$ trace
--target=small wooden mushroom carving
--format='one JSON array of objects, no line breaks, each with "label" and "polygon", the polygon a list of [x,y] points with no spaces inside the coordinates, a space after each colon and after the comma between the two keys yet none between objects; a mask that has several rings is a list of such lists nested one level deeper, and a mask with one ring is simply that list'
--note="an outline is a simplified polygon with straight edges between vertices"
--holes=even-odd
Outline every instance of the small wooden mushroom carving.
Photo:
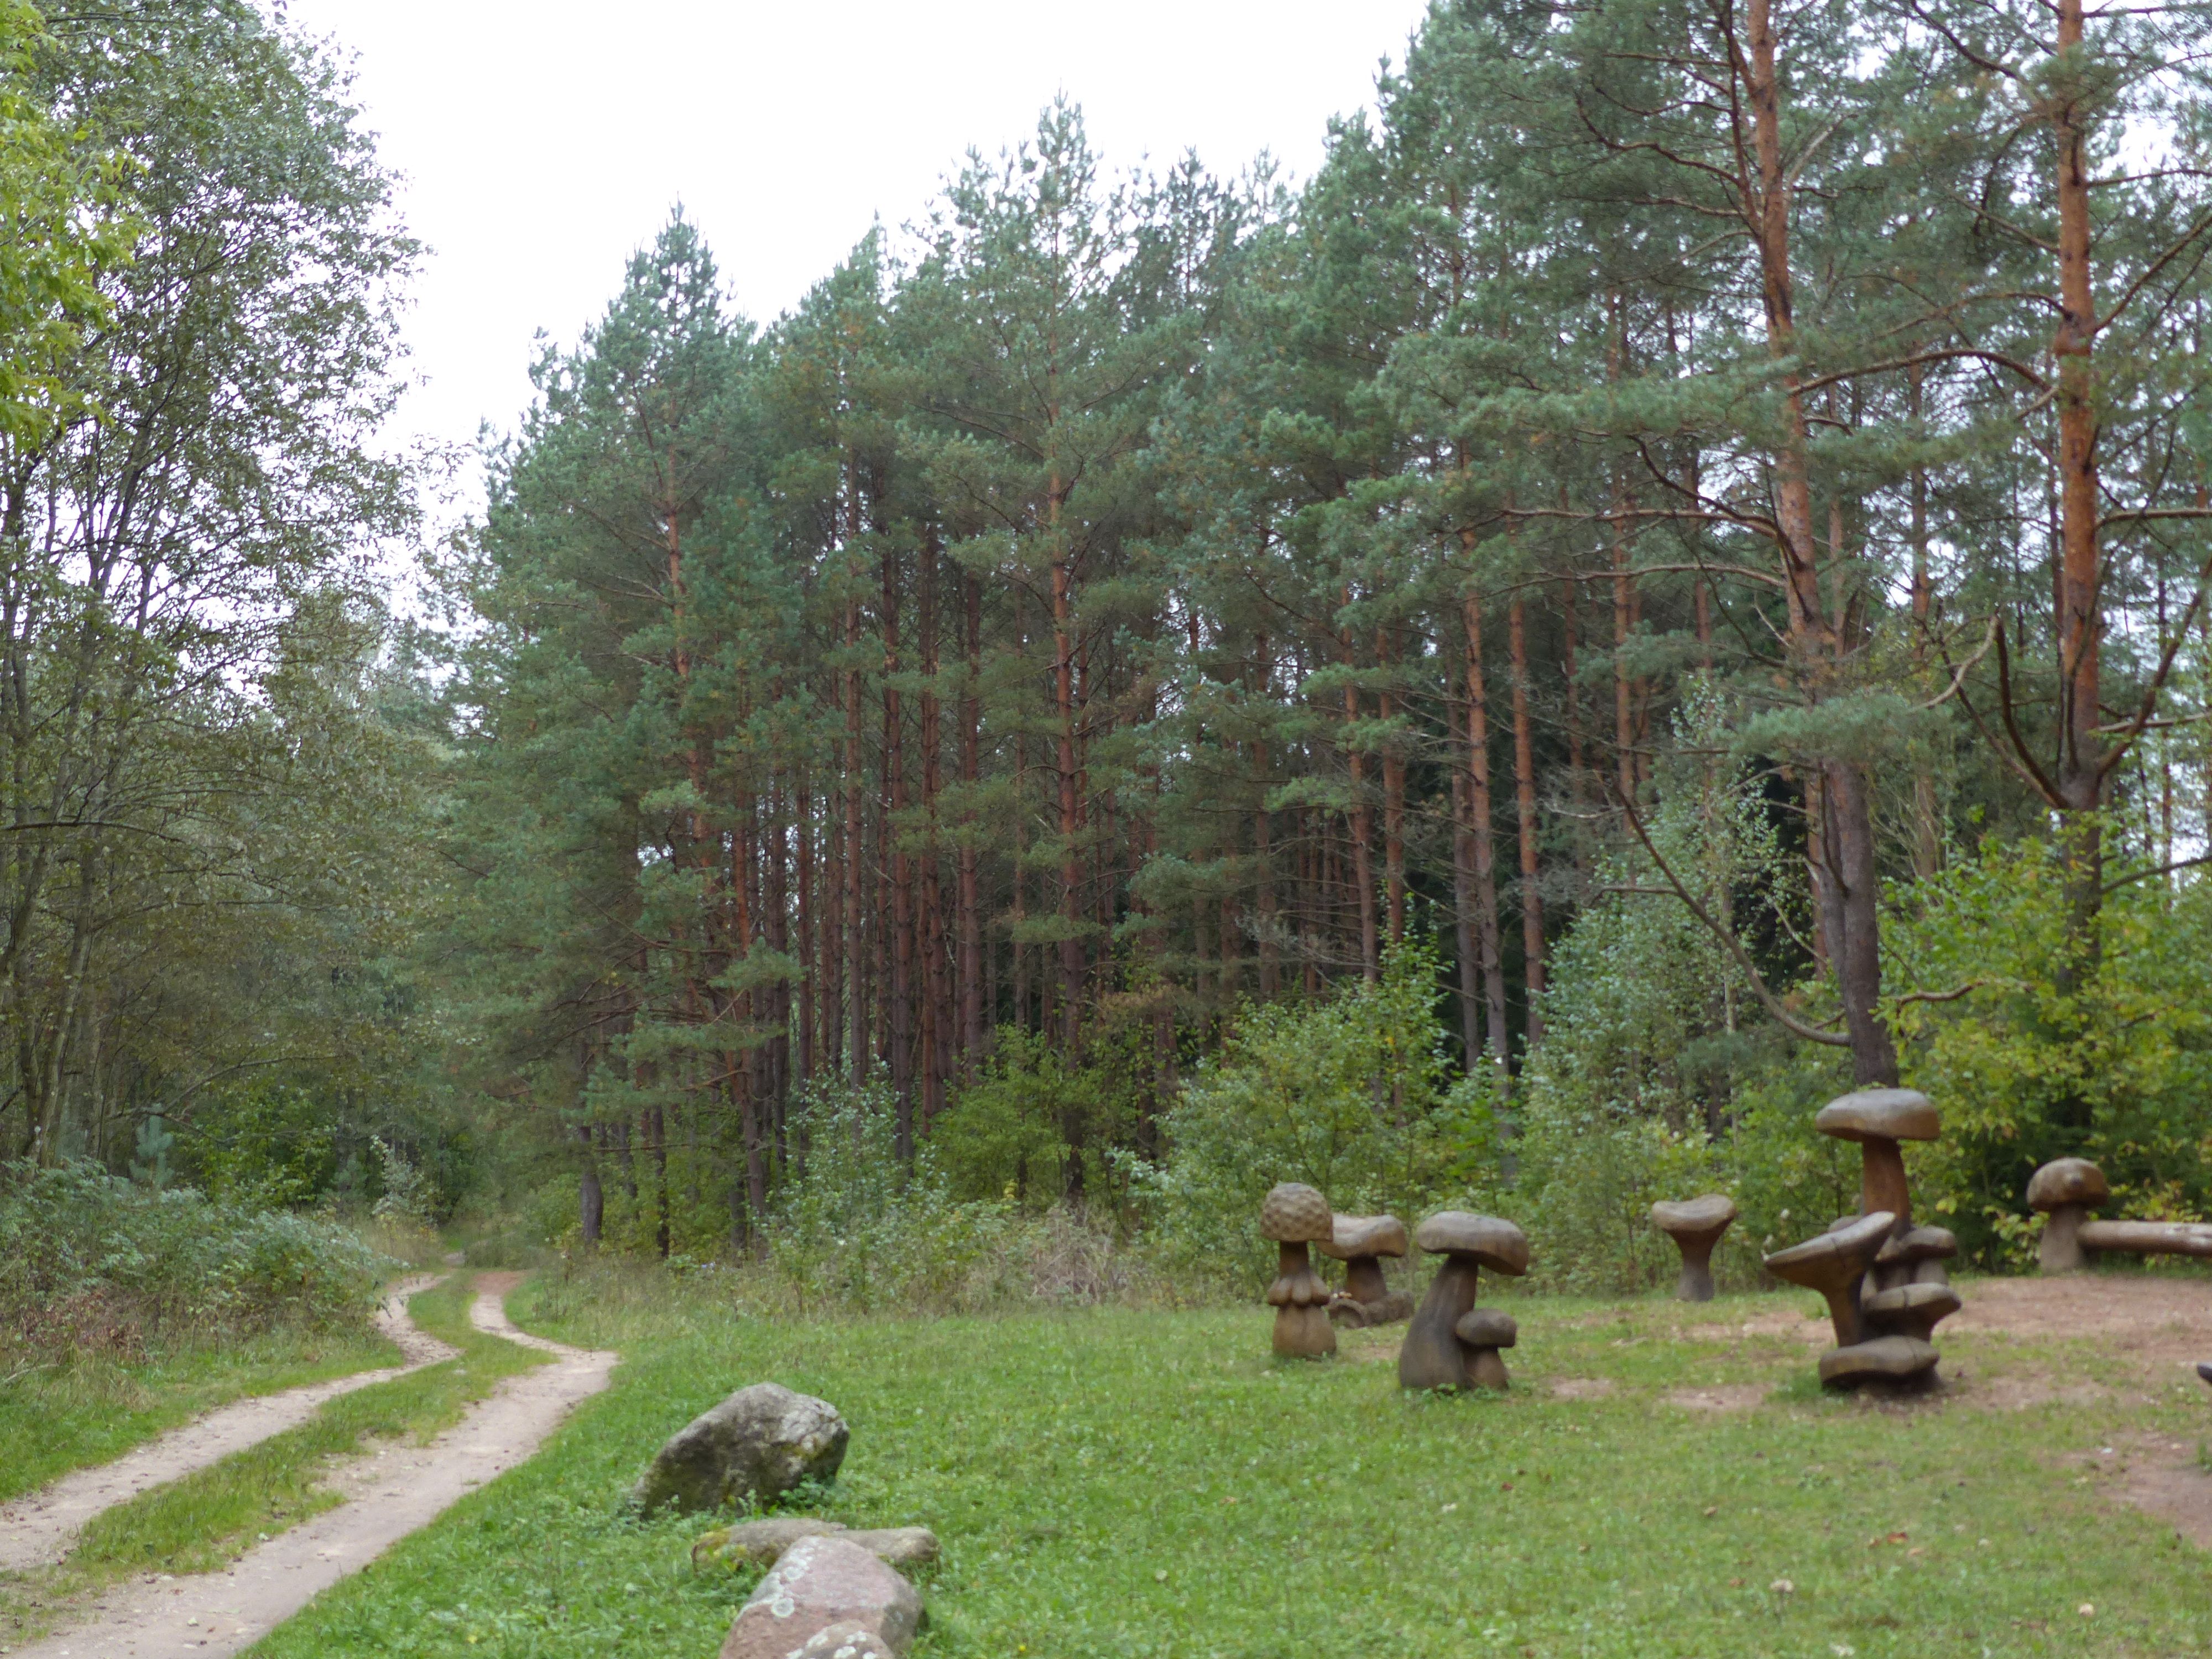
[{"label": "small wooden mushroom carving", "polygon": [[1422,1252],[1445,1255],[1401,1345],[1398,1371],[1401,1387],[1416,1389],[1488,1386],[1473,1374],[1473,1353],[1459,1338],[1457,1326],[1474,1307],[1481,1267],[1516,1277],[1525,1273],[1530,1258],[1527,1237],[1518,1225],[1498,1218],[1451,1210],[1424,1219],[1414,1234],[1414,1243]]},{"label": "small wooden mushroom carving", "polygon": [[1311,1267],[1308,1245],[1333,1237],[1332,1215],[1325,1197],[1315,1188],[1304,1183],[1286,1182],[1273,1187],[1263,1203],[1261,1221],[1261,1237],[1279,1244],[1279,1271],[1265,1297],[1277,1310],[1273,1341],[1275,1353],[1287,1357],[1322,1357],[1336,1352],[1335,1334],[1324,1308],[1329,1293]]},{"label": "small wooden mushroom carving", "polygon": [[1962,1303],[1949,1282],[1944,1262],[1958,1253],[1956,1237],[1947,1229],[1920,1225],[1895,1235],[1880,1249],[1872,1270],[1873,1290],[1862,1291],[1861,1308],[1865,1322],[1880,1334],[1905,1335],[1928,1342],[1936,1324],[1959,1310]]},{"label": "small wooden mushroom carving", "polygon": [[1499,1309],[1478,1306],[1462,1317],[1455,1326],[1455,1334],[1468,1351],[1467,1376],[1472,1385],[1502,1391],[1510,1388],[1510,1379],[1498,1350],[1513,1346],[1517,1340],[1517,1321]]},{"label": "small wooden mushroom carving", "polygon": [[1739,1213],[1734,1201],[1723,1194],[1710,1194],[1686,1201],[1654,1202],[1650,1212],[1656,1227],[1674,1240],[1680,1253],[1682,1264],[1676,1294],[1677,1299],[1696,1303],[1711,1301],[1717,1292],[1710,1266],[1713,1249]]},{"label": "small wooden mushroom carving", "polygon": [[1332,1321],[1354,1328],[1382,1325],[1410,1318],[1413,1310],[1413,1299],[1407,1293],[1389,1291],[1382,1273],[1380,1257],[1404,1258],[1407,1251],[1407,1234],[1402,1221],[1388,1214],[1365,1217],[1334,1216],[1331,1239],[1316,1243],[1321,1254],[1346,1263],[1346,1287],[1330,1300],[1328,1311]]},{"label": "small wooden mushroom carving", "polygon": [[2045,1164],[2035,1171],[2026,1191],[2029,1207],[2046,1215],[2038,1251],[2040,1271],[2048,1275],[2082,1271],[2089,1263],[2079,1232],[2090,1211],[2110,1200],[2110,1187],[2100,1168],[2087,1160],[2069,1156]]},{"label": "small wooden mushroom carving", "polygon": [[1918,1091],[1899,1089],[1856,1091],[1832,1101],[1816,1114],[1814,1125],[1820,1133],[1861,1145],[1863,1155],[1862,1215],[1887,1210],[1901,1224],[1910,1224],[1911,1206],[1899,1143],[1904,1140],[1934,1140],[1940,1135],[1941,1118],[1931,1101]]}]

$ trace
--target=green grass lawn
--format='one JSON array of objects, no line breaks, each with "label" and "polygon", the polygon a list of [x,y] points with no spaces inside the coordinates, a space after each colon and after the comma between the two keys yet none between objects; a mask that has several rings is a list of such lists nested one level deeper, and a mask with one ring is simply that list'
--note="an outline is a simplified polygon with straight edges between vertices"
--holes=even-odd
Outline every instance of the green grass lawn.
[{"label": "green grass lawn", "polygon": [[355,1332],[274,1333],[228,1346],[179,1350],[128,1365],[98,1360],[27,1374],[0,1389],[0,1501],[32,1490],[73,1469],[102,1463],[209,1410],[248,1395],[267,1394],[401,1362],[397,1347],[365,1328]]},{"label": "green grass lawn", "polygon": [[[1280,1659],[1387,1655],[1704,1656],[2201,1655],[2212,1650],[2212,1558],[2114,1498],[2116,1476],[2077,1462],[2106,1446],[2212,1438],[2212,1395],[2175,1381],[2099,1404],[1987,1410],[1954,1401],[1890,1407],[1822,1397],[1810,1379],[1814,1350],[1789,1336],[1723,1334],[1805,1297],[1738,1297],[1692,1311],[1663,1302],[1515,1301],[1522,1334],[1508,1397],[1407,1397],[1395,1385],[1395,1329],[1350,1335],[1335,1361],[1279,1365],[1269,1358],[1267,1311],[1164,1314],[1107,1311],[989,1319],[789,1324],[729,1316],[696,1299],[665,1304],[548,1285],[509,1302],[546,1335],[625,1352],[611,1392],[585,1405],[541,1457],[472,1496],[260,1645],[267,1659],[377,1654],[709,1658],[755,1576],[694,1575],[686,1552],[706,1520],[632,1521],[623,1494],[661,1438],[735,1386],[771,1378],[836,1402],[854,1433],[842,1478],[818,1511],[857,1525],[930,1524],[945,1540],[918,1656]],[[1946,1343],[1947,1363],[1979,1377],[2095,1379],[2105,1364],[2087,1344]],[[1730,1388],[1771,1395],[1743,1410],[1696,1412],[1666,1401],[1677,1389]]]}]

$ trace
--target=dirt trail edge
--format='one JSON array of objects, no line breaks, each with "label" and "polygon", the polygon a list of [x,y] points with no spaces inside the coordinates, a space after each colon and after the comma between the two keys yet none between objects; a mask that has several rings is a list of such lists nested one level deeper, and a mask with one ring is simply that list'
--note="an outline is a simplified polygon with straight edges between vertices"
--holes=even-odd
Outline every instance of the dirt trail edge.
[{"label": "dirt trail edge", "polygon": [[120,1585],[86,1606],[77,1626],[15,1650],[10,1659],[125,1659],[186,1650],[214,1659],[240,1652],[303,1607],[315,1595],[363,1567],[398,1540],[431,1522],[461,1497],[531,1456],[577,1403],[605,1388],[617,1354],[572,1349],[515,1331],[504,1315],[503,1297],[520,1275],[485,1273],[471,1316],[477,1328],[558,1356],[556,1363],[505,1380],[456,1425],[427,1446],[410,1446],[356,1461],[331,1478],[348,1501],[257,1547],[222,1573]]},{"label": "dirt trail edge", "polygon": [[264,1395],[242,1398],[167,1432],[106,1464],[71,1472],[40,1489],[0,1504],[0,1571],[17,1572],[59,1562],[86,1524],[101,1512],[149,1488],[166,1484],[306,1421],[326,1401],[453,1357],[458,1351],[416,1328],[406,1316],[407,1298],[439,1282],[440,1276],[422,1275],[394,1285],[374,1317],[379,1331],[399,1347],[407,1363]]}]

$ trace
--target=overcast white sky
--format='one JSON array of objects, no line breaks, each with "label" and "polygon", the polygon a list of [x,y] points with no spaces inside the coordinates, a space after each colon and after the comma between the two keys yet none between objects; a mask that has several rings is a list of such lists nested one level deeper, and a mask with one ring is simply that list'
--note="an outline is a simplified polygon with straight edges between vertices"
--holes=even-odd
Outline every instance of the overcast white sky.
[{"label": "overcast white sky", "polygon": [[917,216],[971,144],[992,154],[1031,132],[1039,108],[1062,88],[1084,106],[1094,143],[1115,169],[1196,148],[1213,171],[1231,174],[1265,149],[1300,177],[1320,160],[1328,118],[1369,101],[1378,58],[1400,61],[1424,0],[851,0],[841,4],[689,0],[289,0],[289,19],[356,56],[359,98],[403,186],[408,223],[434,250],[416,285],[409,335],[422,388],[410,395],[402,432],[466,441],[483,419],[507,429],[526,403],[533,331],[571,341],[611,298],[628,253],[650,239],[678,200],[705,231],[740,308],[763,322],[787,308],[880,217],[893,228]]}]

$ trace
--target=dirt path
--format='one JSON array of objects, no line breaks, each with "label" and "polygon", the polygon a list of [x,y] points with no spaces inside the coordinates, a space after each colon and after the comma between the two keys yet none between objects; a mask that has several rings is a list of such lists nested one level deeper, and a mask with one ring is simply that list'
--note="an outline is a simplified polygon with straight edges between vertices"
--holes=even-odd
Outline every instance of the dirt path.
[{"label": "dirt path", "polygon": [[238,1653],[300,1610],[313,1596],[354,1572],[474,1489],[530,1457],[576,1403],[605,1388],[617,1355],[571,1349],[517,1332],[506,1318],[502,1299],[520,1275],[484,1273],[471,1315],[477,1328],[559,1356],[556,1363],[505,1380],[454,1427],[427,1446],[408,1446],[366,1455],[336,1471],[330,1482],[348,1501],[248,1553],[225,1572],[185,1578],[158,1578],[118,1586],[83,1607],[77,1628],[16,1650],[11,1659],[133,1659],[185,1650],[213,1659]]},{"label": "dirt path", "polygon": [[0,1571],[19,1571],[61,1561],[83,1527],[97,1515],[145,1490],[172,1481],[306,1421],[325,1401],[453,1356],[457,1351],[415,1328],[405,1313],[408,1297],[439,1281],[426,1274],[395,1285],[374,1317],[379,1331],[399,1347],[406,1363],[276,1393],[239,1400],[168,1432],[107,1464],[73,1472],[35,1492],[0,1504]]}]

